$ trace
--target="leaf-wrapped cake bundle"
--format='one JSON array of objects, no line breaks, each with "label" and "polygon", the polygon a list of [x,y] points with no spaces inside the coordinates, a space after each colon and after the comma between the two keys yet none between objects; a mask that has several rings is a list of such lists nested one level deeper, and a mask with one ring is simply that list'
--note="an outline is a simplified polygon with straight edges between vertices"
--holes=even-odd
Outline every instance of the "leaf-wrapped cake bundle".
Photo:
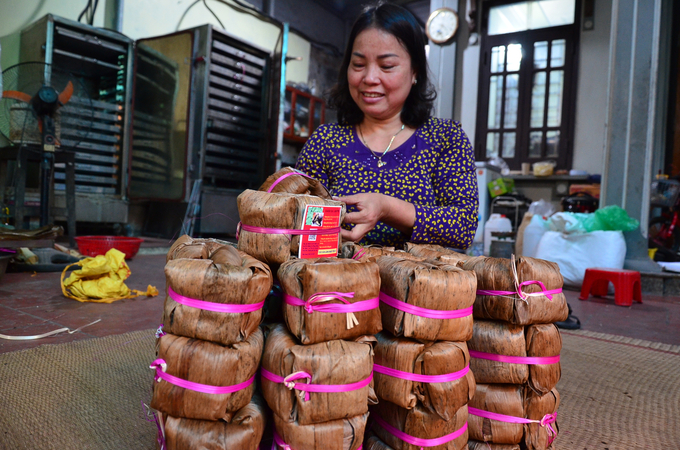
[{"label": "leaf-wrapped cake bundle", "polygon": [[[157,380],[154,385],[151,407],[170,416],[206,420],[223,420],[230,422],[234,413],[244,407],[250,402],[255,388],[254,377],[259,365],[264,344],[263,332],[259,328],[245,341],[226,346],[205,341],[167,334],[160,337],[157,344],[157,357],[165,363],[165,375],[180,379],[179,384],[192,383],[190,388],[180,387],[175,380],[167,381],[163,374],[158,374],[162,366],[157,369]],[[219,388],[219,393],[211,393],[205,391],[214,391]],[[221,393],[233,390],[231,393]]]},{"label": "leaf-wrapped cake bundle", "polygon": [[524,432],[522,424],[490,419],[474,414],[474,409],[520,418],[524,418],[524,411],[522,399],[522,387],[518,385],[502,384],[484,384],[478,383],[476,392],[469,404],[471,410],[468,417],[469,435],[471,440],[486,442],[497,444],[515,445],[521,443]]},{"label": "leaf-wrapped cake bundle", "polygon": [[467,406],[462,407],[447,421],[419,405],[408,410],[386,401],[381,401],[376,405],[371,407],[371,418],[374,422],[372,430],[382,443],[394,450],[420,450],[423,445],[417,445],[413,438],[419,439],[432,440],[432,445],[425,448],[440,450],[467,450],[468,433],[466,422],[468,418]]},{"label": "leaf-wrapped cake bundle", "polygon": [[343,242],[340,252],[339,257],[349,259],[353,259],[361,261],[372,260],[382,256],[388,256],[401,257],[404,259],[421,261],[427,258],[411,254],[405,251],[396,249],[393,247],[384,247],[376,245],[372,245],[362,246],[358,245],[353,242]]},{"label": "leaf-wrapped cake bundle", "polygon": [[166,450],[204,449],[225,450],[237,449],[242,450],[258,450],[264,432],[266,421],[264,401],[259,396],[254,395],[250,403],[236,412],[230,423],[222,421],[213,421],[179,418],[163,415],[163,425]]},{"label": "leaf-wrapped cake bundle", "polygon": [[187,235],[182,235],[173,243],[166,256],[166,262],[175,259],[187,258],[190,259],[208,259],[211,254],[220,247],[226,246],[237,247],[233,243],[210,238],[193,238]]},{"label": "leaf-wrapped cake bundle", "polygon": [[[469,370],[470,356],[465,342],[439,341],[428,345],[407,338],[393,337],[389,333],[383,332],[376,335],[377,341],[375,348],[375,366],[381,366],[401,372],[401,374],[374,368],[375,390],[379,398],[411,410],[419,401],[428,410],[437,414],[444,420],[450,420],[458,410],[473,397],[475,389],[475,379],[473,373]],[[410,374],[432,376],[449,376],[453,381],[412,381]],[[391,375],[380,372],[389,372]]]},{"label": "leaf-wrapped cake bundle", "polygon": [[[558,328],[553,324],[538,324],[525,327],[526,347],[528,357],[537,357],[541,358],[546,357],[556,356],[560,354],[562,347],[562,339]],[[529,365],[529,373],[528,386],[538,394],[543,395],[548,394],[557,384],[561,377],[561,365],[559,361],[552,364],[533,364]]]},{"label": "leaf-wrapped cake bundle", "polygon": [[381,284],[381,302],[380,306],[383,323],[383,329],[395,335],[426,341],[442,340],[460,342],[467,341],[472,335],[473,316],[467,313],[475,301],[476,277],[473,272],[462,270],[452,266],[442,266],[429,263],[388,256],[384,256],[377,259],[380,270]]},{"label": "leaf-wrapped cake bundle", "polygon": [[[483,258],[472,258],[459,264],[462,269],[476,271],[479,291],[493,291],[497,293],[479,293],[474,306],[474,317],[482,319],[496,319],[519,325],[526,325],[538,323],[552,323],[566,320],[569,312],[565,297],[561,290],[563,286],[563,278],[556,263],[529,257],[521,257],[514,260],[515,270],[513,268],[513,259],[481,257]],[[522,299],[517,291],[519,284],[523,284],[520,290],[526,298]],[[539,294],[548,291],[554,293]]]},{"label": "leaf-wrapped cake bundle", "polygon": [[[307,205],[320,206],[340,206],[340,213],[339,224],[344,220],[346,208],[344,203],[312,196],[298,194],[276,193],[271,193],[249,190],[245,190],[237,197],[237,204],[242,225],[239,236],[238,248],[260,260],[269,264],[281,264],[290,259],[292,255],[297,255],[300,243],[300,234],[282,234],[248,231],[244,227],[251,227],[281,230],[302,230],[305,211]],[[339,234],[333,235],[318,235],[318,239],[337,238],[339,247]]]},{"label": "leaf-wrapped cake bundle", "polygon": [[529,373],[528,364],[516,364],[475,357],[475,352],[481,352],[487,354],[520,357],[526,357],[526,343],[523,326],[515,325],[499,321],[481,320],[474,320],[473,336],[467,343],[472,357],[470,366],[475,376],[476,383],[497,383],[522,384],[528,380]]},{"label": "leaf-wrapped cake bundle", "polygon": [[285,167],[276,172],[268,177],[258,190],[261,191],[276,193],[285,193],[311,195],[330,200],[331,196],[325,186],[319,181],[306,175],[302,172],[291,167]]},{"label": "leaf-wrapped cake bundle", "polygon": [[488,443],[479,441],[469,440],[468,445],[469,450],[521,450],[520,445],[516,444],[500,444]]},{"label": "leaf-wrapped cake bundle", "polygon": [[521,384],[526,383],[538,393],[547,393],[556,385],[561,376],[561,367],[559,359],[562,343],[559,331],[553,324],[541,324],[524,327],[499,321],[483,320],[475,320],[473,334],[468,344],[471,356],[471,368],[478,383],[498,383]]},{"label": "leaf-wrapped cake bundle", "polygon": [[169,260],[165,267],[168,294],[165,299],[163,323],[164,331],[172,334],[214,342],[226,345],[246,340],[259,326],[263,312],[261,307],[272,286],[272,275],[269,267],[263,263],[229,245],[221,245],[212,241],[182,237],[182,243],[169,253]]},{"label": "leaf-wrapped cake bundle", "polygon": [[[368,402],[377,402],[372,385],[373,356],[372,345],[374,337],[366,337],[356,342],[337,340],[307,345],[301,345],[283,324],[277,324],[268,334],[262,360],[262,391],[265,399],[270,407],[281,420],[300,425],[316,424],[341,419],[347,419],[365,414],[368,410]],[[343,385],[334,392],[317,392],[317,390],[328,391],[325,387],[331,385]],[[318,389],[311,391],[304,390],[305,383],[315,385]]]},{"label": "leaf-wrapped cake bundle", "polygon": [[471,258],[470,256],[449,249],[442,246],[431,244],[416,244],[408,242],[405,245],[405,250],[410,253],[416,256],[423,257],[427,259],[440,260],[452,264],[454,264],[459,261],[465,261]]},{"label": "leaf-wrapped cake bundle", "polygon": [[[524,396],[524,410],[526,418],[538,421],[545,420],[547,416],[556,414],[560,403],[560,397],[558,392],[554,387],[551,391],[544,395],[540,395],[534,392],[529,389],[525,389]],[[543,426],[539,423],[530,423],[524,425],[524,445],[527,450],[544,450],[551,449],[556,436],[553,432],[558,433],[557,423],[553,423],[548,426]]]},{"label": "leaf-wrapped cake bundle", "polygon": [[358,450],[362,445],[369,412],[345,419],[335,420],[317,424],[303,425],[286,421],[276,414],[273,415],[275,428],[280,440],[288,446],[277,445],[277,450],[287,450],[288,448],[298,450]]},{"label": "leaf-wrapped cake bundle", "polygon": [[292,259],[281,265],[277,275],[284,294],[283,314],[289,329],[303,344],[311,344],[338,339],[350,340],[365,335],[374,335],[382,329],[382,325],[379,306],[380,278],[378,265],[374,262],[368,261],[362,262],[349,259],[328,258],[316,259]]}]

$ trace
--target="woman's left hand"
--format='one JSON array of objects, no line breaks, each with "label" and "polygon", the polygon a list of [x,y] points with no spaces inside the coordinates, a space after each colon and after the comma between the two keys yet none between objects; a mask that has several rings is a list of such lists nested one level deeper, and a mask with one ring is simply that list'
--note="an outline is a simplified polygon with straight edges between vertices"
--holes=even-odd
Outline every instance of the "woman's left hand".
[{"label": "woman's left hand", "polygon": [[354,205],[357,211],[346,214],[344,223],[356,225],[350,230],[341,229],[343,239],[356,242],[360,241],[366,234],[375,228],[377,222],[382,221],[407,234],[411,234],[415,218],[415,209],[413,205],[400,199],[377,193],[361,193],[344,197],[334,197],[334,200],[341,201],[349,205]]}]

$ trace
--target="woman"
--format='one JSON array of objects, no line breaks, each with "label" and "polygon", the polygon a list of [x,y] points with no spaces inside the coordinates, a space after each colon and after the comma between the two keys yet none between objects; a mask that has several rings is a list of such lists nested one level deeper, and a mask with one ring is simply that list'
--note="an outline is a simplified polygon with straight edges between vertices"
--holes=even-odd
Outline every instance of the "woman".
[{"label": "woman", "polygon": [[324,182],[331,192],[348,205],[342,238],[364,244],[379,244],[399,247],[405,242],[440,244],[449,247],[465,249],[471,244],[478,222],[478,193],[473,150],[460,125],[451,121],[430,117],[435,93],[429,81],[425,49],[426,37],[410,11],[394,4],[380,3],[365,9],[353,26],[339,74],[339,80],[331,92],[328,106],[337,110],[339,123],[321,125],[310,137],[300,153],[296,168]]}]

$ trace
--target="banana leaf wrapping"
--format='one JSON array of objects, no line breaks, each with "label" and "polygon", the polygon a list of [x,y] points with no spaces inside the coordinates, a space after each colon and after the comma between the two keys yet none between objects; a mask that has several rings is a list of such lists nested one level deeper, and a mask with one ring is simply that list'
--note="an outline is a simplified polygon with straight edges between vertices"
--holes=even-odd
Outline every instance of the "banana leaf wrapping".
[{"label": "banana leaf wrapping", "polygon": [[259,396],[254,395],[250,403],[236,412],[230,423],[222,421],[211,421],[171,417],[164,414],[163,424],[165,439],[165,450],[203,449],[226,450],[236,449],[243,450],[258,450],[264,431],[266,422],[264,401]]},{"label": "banana leaf wrapping", "polygon": [[217,249],[224,246],[228,246],[236,248],[236,243],[209,238],[193,238],[187,235],[182,235],[173,243],[166,256],[166,262],[175,259],[185,258],[192,259],[208,259],[210,255]]},{"label": "banana leaf wrapping", "polygon": [[382,256],[388,256],[399,257],[407,260],[422,261],[426,259],[426,257],[414,255],[405,251],[397,249],[393,247],[385,247],[374,245],[360,246],[352,242],[344,242],[341,247],[339,257],[342,258],[360,260],[358,261],[374,260]]},{"label": "banana leaf wrapping", "polygon": [[[466,342],[457,342],[441,341],[430,344],[426,344],[406,338],[393,337],[389,333],[383,332],[376,335],[377,341],[375,348],[375,364],[405,372],[421,375],[442,375],[454,373],[464,369],[471,363]],[[454,416],[456,412],[473,397],[475,389],[475,379],[471,370],[462,378],[453,381],[429,383],[412,381],[379,373],[374,370],[375,390],[378,397],[406,409],[412,409],[420,402],[424,407],[448,421]]]},{"label": "banana leaf wrapping", "polygon": [[471,258],[470,256],[448,249],[442,246],[431,244],[416,244],[408,242],[405,245],[405,250],[413,255],[430,259],[439,260],[453,264],[459,261],[465,261]]},{"label": "banana leaf wrapping", "polygon": [[[512,292],[512,294],[494,295],[478,295],[474,307],[474,318],[501,320],[519,325],[526,325],[538,323],[550,323],[567,320],[568,308],[565,296],[562,292],[552,295],[552,300],[545,295],[529,296],[523,301],[516,292],[517,288],[511,259],[479,257],[460,262],[459,267],[476,272],[479,290],[488,290]],[[519,283],[530,281],[541,281],[547,290],[561,289],[563,285],[563,278],[556,263],[529,257],[521,257],[516,259],[516,270]],[[539,284],[531,284],[521,287],[524,293],[537,293],[543,290]]]},{"label": "banana leaf wrapping", "polygon": [[[525,389],[524,404],[526,418],[539,421],[547,415],[557,413],[560,401],[560,397],[557,390],[553,388],[551,391],[544,395],[540,395],[528,389]],[[554,446],[550,442],[548,429],[537,423],[524,424],[524,445],[527,450],[548,450]],[[557,423],[553,423],[552,428],[555,432],[559,432]]]},{"label": "banana leaf wrapping", "polygon": [[[315,294],[333,292],[353,293],[353,297],[345,297],[351,304],[378,298],[380,291],[380,278],[378,265],[370,261],[360,262],[349,259],[329,258],[319,258],[317,259],[292,259],[281,265],[277,275],[283,292],[293,297],[306,301]],[[379,306],[376,300],[376,308],[365,311],[352,312],[358,323],[348,329],[348,314],[317,311],[310,313],[303,307],[283,303],[284,318],[289,330],[304,344],[311,344],[338,339],[351,340],[363,335],[373,335],[382,330],[382,325]],[[314,305],[344,304],[341,300],[333,299],[327,300],[321,297],[322,302]]]},{"label": "banana leaf wrapping", "polygon": [[[301,345],[282,323],[273,327],[267,337],[262,360],[262,368],[280,377],[285,378],[298,372],[305,372],[312,375],[311,384],[326,385],[341,385],[357,383],[370,378],[373,367],[373,337],[363,337],[357,342],[337,340],[308,345]],[[346,392],[309,392],[309,401],[305,401],[304,392],[288,388],[282,383],[277,383],[262,377],[262,388],[263,396],[274,413],[283,421],[300,425],[316,424],[341,419],[347,419],[365,414],[368,410],[368,402],[377,402],[372,384]],[[299,379],[297,383],[306,383],[307,379]]]},{"label": "banana leaf wrapping", "polygon": [[[306,205],[329,206],[341,206],[340,223],[344,220],[346,208],[344,203],[312,196],[298,194],[276,193],[269,193],[251,190],[245,190],[237,197],[237,204],[242,224],[257,227],[280,229],[301,230]],[[238,242],[239,249],[268,264],[281,264],[298,253],[300,242],[300,235],[254,233],[241,229]],[[324,236],[317,236],[320,240]]]},{"label": "banana leaf wrapping", "polygon": [[[473,335],[468,344],[470,350],[497,355],[528,357],[548,357],[560,355],[562,343],[559,331],[553,324],[541,324],[524,327],[503,322],[487,320],[474,320]],[[561,376],[561,366],[559,362],[551,364],[525,364],[501,362],[480,358],[472,357],[470,366],[478,383],[498,383],[523,384],[527,382],[532,389],[542,394],[550,391],[557,383]]]},{"label": "banana leaf wrapping", "polygon": [[[362,444],[369,412],[345,419],[335,420],[322,423],[307,425],[302,425],[295,423],[291,423],[281,418],[277,414],[273,415],[276,432],[290,449],[301,450],[357,450]],[[284,450],[284,448],[277,445],[277,450]]]},{"label": "banana leaf wrapping", "polygon": [[[380,270],[382,292],[396,299],[417,307],[443,311],[460,310],[471,307],[474,303],[477,282],[475,274],[470,271],[464,271],[452,266],[440,266],[426,262],[412,261],[390,256],[384,256],[377,259]],[[426,341],[442,340],[460,342],[468,341],[472,335],[473,315],[458,318],[448,319],[427,318],[402,311],[381,302],[380,306],[383,324],[383,329],[395,335]]]},{"label": "banana leaf wrapping", "polygon": [[383,442],[376,436],[370,431],[368,435],[364,445],[363,450],[394,450]]},{"label": "banana leaf wrapping", "polygon": [[[536,357],[555,356],[560,354],[562,347],[562,342],[561,335],[558,328],[553,324],[538,324],[525,327],[527,357]],[[529,365],[529,372],[528,387],[540,395],[544,395],[549,393],[557,384],[561,377],[561,362],[551,364],[537,364]]]},{"label": "banana leaf wrapping", "polygon": [[[456,432],[465,426],[468,416],[467,405],[460,408],[449,421],[444,420],[436,414],[430,412],[420,405],[408,410],[386,401],[382,401],[371,407],[372,417],[379,417],[392,427],[412,437],[423,439],[436,439]],[[397,450],[420,450],[422,446],[410,444],[393,435],[375,421],[372,430],[379,439],[390,448]],[[468,433],[467,429],[458,437],[448,442],[427,448],[429,450],[467,450]]]},{"label": "banana leaf wrapping", "polygon": [[[165,269],[167,286],[180,295],[193,299],[220,304],[247,305],[259,303],[265,300],[272,286],[272,275],[269,267],[263,263],[229,245],[203,239],[194,239],[184,236],[175,243],[169,254]],[[204,340],[226,345],[246,340],[259,326],[263,313],[262,308],[246,313],[233,313],[219,312],[196,308],[179,303],[167,295],[164,303],[163,326],[165,332],[176,335]]]},{"label": "banana leaf wrapping", "polygon": [[[258,328],[246,341],[225,346],[205,341],[167,334],[160,337],[157,343],[157,357],[166,361],[167,365],[166,373],[187,381],[212,386],[231,386],[245,382],[254,376],[260,363],[264,342],[263,332]],[[161,379],[153,384],[153,394],[151,407],[170,416],[206,420],[223,420],[229,423],[235,413],[250,402],[255,388],[255,382],[245,388],[230,394],[208,394],[180,387]]]},{"label": "banana leaf wrapping", "polygon": [[[331,196],[325,186],[319,181],[306,175],[306,174],[291,167],[285,167],[276,172],[268,177],[258,190],[263,191],[277,193],[281,193],[302,194],[315,196],[330,200]],[[277,182],[280,178],[282,180]]]},{"label": "banana leaf wrapping", "polygon": [[479,441],[469,440],[468,443],[469,450],[520,450],[520,446],[516,444],[497,444],[481,442]]},{"label": "banana leaf wrapping", "polygon": [[[522,397],[522,389],[521,385],[499,384],[486,384],[478,383],[475,395],[469,403],[470,407],[489,412],[521,418],[525,418]],[[496,444],[516,445],[521,443],[524,433],[523,424],[510,423],[481,417],[476,415],[470,414],[468,418],[469,439]]]}]

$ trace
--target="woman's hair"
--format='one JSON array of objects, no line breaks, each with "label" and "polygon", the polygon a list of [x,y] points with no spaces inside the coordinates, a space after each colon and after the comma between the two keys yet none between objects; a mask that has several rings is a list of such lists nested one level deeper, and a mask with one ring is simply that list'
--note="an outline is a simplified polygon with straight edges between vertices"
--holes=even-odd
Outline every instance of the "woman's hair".
[{"label": "woman's hair", "polygon": [[427,40],[424,32],[415,18],[408,10],[398,5],[386,3],[382,0],[374,4],[367,6],[356,20],[352,28],[338,76],[338,81],[331,89],[328,100],[329,107],[337,111],[338,121],[343,124],[354,125],[362,122],[364,115],[351,96],[349,89],[347,73],[351,58],[353,46],[356,38],[361,32],[371,28],[382,30],[393,35],[404,47],[410,55],[412,68],[416,75],[417,83],[412,86],[401,113],[401,119],[404,124],[416,128],[420,126],[429,118],[433,108],[433,102],[436,97],[436,92],[429,80],[428,69],[425,47]]}]

